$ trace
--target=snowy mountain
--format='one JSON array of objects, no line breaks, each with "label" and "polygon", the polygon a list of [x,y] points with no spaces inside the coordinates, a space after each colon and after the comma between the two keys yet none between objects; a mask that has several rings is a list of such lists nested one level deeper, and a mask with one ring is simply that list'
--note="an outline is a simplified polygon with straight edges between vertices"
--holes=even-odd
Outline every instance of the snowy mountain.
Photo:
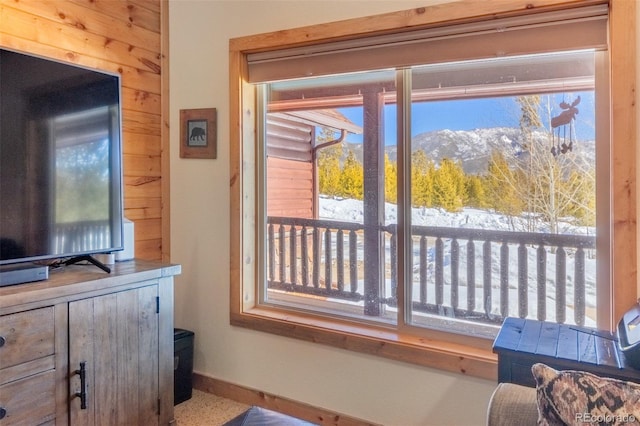
[{"label": "snowy mountain", "polygon": [[[470,130],[441,130],[423,133],[415,136],[412,141],[413,151],[422,150],[426,152],[428,157],[438,163],[444,158],[460,161],[466,174],[482,174],[486,172],[489,159],[494,151],[502,152],[507,158],[525,159],[528,154],[523,147],[523,139],[519,128],[496,127]],[[588,164],[594,164],[595,158],[595,141],[574,141],[572,153]],[[533,137],[535,141],[550,150],[553,143],[551,136],[545,132],[534,132]],[[362,144],[344,143],[344,157],[351,149],[360,162],[362,162]],[[397,160],[397,146],[385,146],[385,151],[392,162]]]}]

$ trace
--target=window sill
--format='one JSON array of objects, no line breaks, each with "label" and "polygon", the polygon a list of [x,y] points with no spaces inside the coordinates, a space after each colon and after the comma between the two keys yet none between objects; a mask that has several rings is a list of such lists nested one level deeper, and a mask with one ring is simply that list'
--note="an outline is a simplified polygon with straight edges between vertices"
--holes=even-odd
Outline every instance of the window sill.
[{"label": "window sill", "polygon": [[[497,357],[492,351],[492,342],[484,339],[472,339],[474,346],[443,339],[449,334],[434,332],[428,337],[422,337],[370,325],[349,323],[338,320],[289,311],[285,312],[271,307],[256,307],[244,312],[232,312],[230,320],[232,325],[321,344],[362,353],[373,355],[484,379],[497,380]],[[460,336],[460,340],[469,341],[469,336]]]}]

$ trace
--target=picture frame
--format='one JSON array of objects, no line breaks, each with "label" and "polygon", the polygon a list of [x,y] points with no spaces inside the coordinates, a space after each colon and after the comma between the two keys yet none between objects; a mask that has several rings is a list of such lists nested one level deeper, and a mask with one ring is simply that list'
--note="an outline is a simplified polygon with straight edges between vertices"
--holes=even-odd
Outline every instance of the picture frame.
[{"label": "picture frame", "polygon": [[180,158],[213,159],[217,159],[217,123],[216,108],[201,108],[199,109],[186,109],[180,110]]}]

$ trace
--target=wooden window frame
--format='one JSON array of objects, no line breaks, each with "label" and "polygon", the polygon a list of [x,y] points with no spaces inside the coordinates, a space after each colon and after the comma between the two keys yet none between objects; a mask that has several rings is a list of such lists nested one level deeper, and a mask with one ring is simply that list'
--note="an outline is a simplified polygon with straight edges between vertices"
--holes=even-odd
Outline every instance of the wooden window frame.
[{"label": "wooden window frame", "polygon": [[255,218],[250,214],[255,204],[255,164],[254,140],[260,122],[257,118],[255,91],[247,81],[246,54],[293,46],[414,29],[436,24],[458,23],[473,19],[526,14],[534,12],[608,3],[610,8],[609,23],[609,65],[610,85],[610,105],[611,172],[609,181],[611,229],[611,307],[608,322],[612,330],[616,321],[637,299],[636,168],[637,111],[636,106],[636,2],[621,0],[599,1],[551,0],[509,0],[501,2],[462,1],[385,14],[232,39],[229,44],[230,68],[230,323],[234,325],[416,364],[493,380],[497,377],[497,357],[493,354],[490,341],[438,331],[428,330],[428,334],[419,336],[400,330],[324,317],[277,308],[257,305],[256,271],[260,264],[255,236]]}]

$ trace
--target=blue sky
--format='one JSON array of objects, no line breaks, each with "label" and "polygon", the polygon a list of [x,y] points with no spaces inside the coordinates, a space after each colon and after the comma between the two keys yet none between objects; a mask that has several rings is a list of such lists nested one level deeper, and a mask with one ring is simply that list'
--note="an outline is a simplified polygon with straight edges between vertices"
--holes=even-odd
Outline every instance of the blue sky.
[{"label": "blue sky", "polygon": [[[443,129],[458,130],[472,130],[478,128],[505,127],[519,127],[520,108],[513,97],[499,97],[461,100],[435,101],[414,103],[412,114],[412,135]],[[581,92],[579,93],[543,95],[542,102],[545,106],[545,110],[541,112],[541,117],[544,124],[549,129],[549,115],[546,111],[547,100],[551,108],[551,117],[556,116],[564,110],[558,106],[563,100],[570,104],[577,96],[581,97],[574,127],[578,140],[593,140],[595,131],[594,122],[594,92]],[[395,145],[396,133],[396,105],[387,105],[385,109],[385,145]],[[351,107],[338,109],[355,124],[362,126],[362,109],[358,107]],[[362,143],[362,135],[348,134],[347,142]]]}]

